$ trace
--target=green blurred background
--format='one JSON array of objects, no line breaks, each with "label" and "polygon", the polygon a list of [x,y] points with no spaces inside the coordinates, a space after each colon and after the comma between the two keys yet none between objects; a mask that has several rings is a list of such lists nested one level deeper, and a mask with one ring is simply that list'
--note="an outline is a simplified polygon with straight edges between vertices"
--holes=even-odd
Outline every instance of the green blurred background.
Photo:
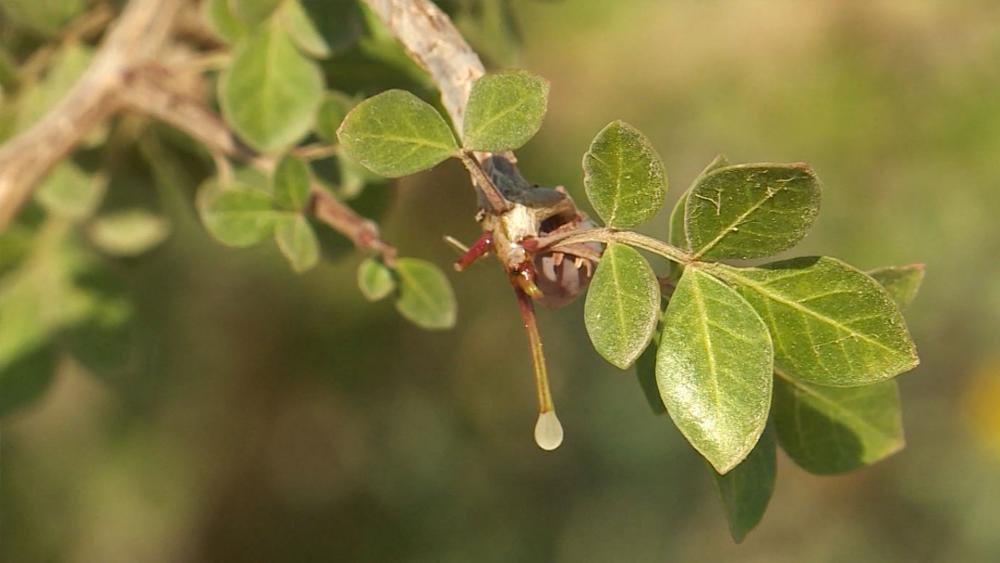
[{"label": "green blurred background", "polygon": [[[922,357],[921,367],[901,379],[908,444],[904,451],[873,467],[842,477],[814,477],[780,458],[777,490],[762,524],[739,547],[731,543],[711,476],[665,417],[652,415],[632,373],[621,373],[598,358],[582,329],[582,303],[541,316],[558,411],[568,434],[561,449],[545,454],[532,442],[535,403],[529,355],[512,294],[496,264],[488,262],[451,278],[461,303],[458,325],[452,332],[424,333],[399,318],[389,303],[367,304],[354,285],[359,256],[347,253],[298,278],[272,249],[225,250],[203,233],[187,200],[166,201],[176,223],[173,238],[150,255],[118,264],[118,273],[136,301],[142,331],[155,345],[144,366],[115,379],[98,379],[65,362],[45,398],[4,421],[0,467],[0,560],[9,562],[348,561],[548,562],[663,561],[1000,561],[1000,229],[1000,4],[992,0],[656,0],[563,2],[514,2],[524,39],[520,66],[552,80],[550,110],[541,134],[518,154],[526,177],[542,184],[564,184],[583,206],[580,161],[592,135],[618,117],[644,130],[661,152],[671,177],[671,204],[703,166],[721,151],[733,161],[807,161],[825,182],[823,209],[814,231],[793,254],[830,253],[862,268],[926,261],[927,281],[907,316]],[[445,267],[454,257],[441,235],[475,238],[474,197],[458,164],[447,164],[395,186],[383,231],[407,255],[425,257]],[[185,183],[184,162],[167,163],[162,173]],[[665,237],[667,210],[647,230]]]}]

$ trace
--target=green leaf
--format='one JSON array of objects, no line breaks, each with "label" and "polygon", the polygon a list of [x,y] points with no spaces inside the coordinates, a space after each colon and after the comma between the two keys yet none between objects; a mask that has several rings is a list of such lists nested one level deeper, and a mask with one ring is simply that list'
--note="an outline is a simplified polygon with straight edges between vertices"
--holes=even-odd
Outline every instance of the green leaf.
[{"label": "green leaf", "polygon": [[363,31],[361,17],[356,0],[287,0],[281,10],[280,16],[291,38],[302,51],[311,56],[318,58],[327,58],[349,46],[359,38]]},{"label": "green leaf", "polygon": [[210,234],[226,246],[245,247],[255,245],[269,236],[274,229],[279,214],[273,209],[270,194],[240,186],[233,186],[223,190],[213,188],[212,184],[202,188],[204,194],[200,197],[199,206],[202,220]]},{"label": "green leaf", "polygon": [[543,78],[524,72],[508,72],[483,76],[474,83],[471,90],[464,119],[463,138],[464,147],[470,150],[497,152],[516,149],[522,146],[536,134],[540,128],[546,111],[549,88],[549,83]]},{"label": "green leaf", "polygon": [[708,259],[749,259],[766,257],[792,247],[804,237],[818,213],[820,198],[820,184],[812,170],[805,164],[744,164],[718,168],[700,177],[687,199],[685,213],[687,238],[696,258]]},{"label": "green leaf", "polygon": [[47,37],[58,35],[72,19],[83,13],[87,6],[86,0],[3,0],[0,4],[0,15],[7,17],[13,25]]},{"label": "green leaf", "polygon": [[328,91],[319,109],[315,127],[315,131],[320,138],[329,144],[338,144],[337,129],[350,111],[355,105],[354,99],[344,93],[335,91]]},{"label": "green leaf", "polygon": [[689,193],[685,192],[677,202],[670,215],[669,232],[669,243],[686,251],[690,250],[687,239],[685,228],[685,220],[684,216],[687,200]]},{"label": "green leaf", "polygon": [[817,474],[834,474],[847,472],[879,461],[901,450],[905,444],[901,416],[901,408],[897,381],[885,381],[871,385],[843,388],[815,385],[796,380],[776,369],[773,410],[774,424],[782,447],[793,461],[807,471]]},{"label": "green leaf", "polygon": [[277,244],[281,252],[285,256],[295,272],[302,273],[314,267],[319,259],[319,245],[314,231],[305,218],[299,215],[285,216],[278,220],[274,231]]},{"label": "green leaf", "polygon": [[345,118],[337,133],[342,146],[348,156],[378,174],[388,177],[400,177],[427,169],[454,155],[458,148],[452,132],[440,114],[431,106],[410,93],[402,90],[389,90],[366,100],[357,105]]},{"label": "green leaf", "polygon": [[148,251],[159,244],[169,235],[170,225],[164,218],[140,209],[132,209],[112,213],[98,218],[88,228],[88,234],[92,243],[105,253],[117,256],[136,256]]},{"label": "green leaf", "polygon": [[656,375],[661,396],[669,414],[686,438],[713,466],[719,474],[726,474],[750,453],[764,429],[771,400],[773,356],[772,344],[766,326],[754,309],[737,292],[697,267],[688,266],[667,306],[658,348]]},{"label": "green leaf", "polygon": [[5,416],[33,402],[42,396],[54,378],[56,365],[56,353],[51,345],[46,344],[16,358],[11,362],[0,366],[0,418]]},{"label": "green leaf", "polygon": [[301,212],[309,202],[310,194],[310,173],[308,165],[302,160],[287,154],[278,164],[274,171],[272,191],[274,195],[275,204],[281,209],[294,212]]},{"label": "green leaf", "polygon": [[202,16],[210,30],[227,43],[235,43],[244,37],[247,33],[246,25],[235,15],[229,0],[207,0],[202,3]]},{"label": "green leaf", "polygon": [[[818,474],[831,474],[847,472],[879,461],[901,450],[905,446],[898,382],[888,381],[865,386],[846,388],[826,387],[800,382],[776,370],[773,419],[782,447],[795,462],[808,471]],[[923,264],[883,268],[872,273],[883,284],[900,307],[905,307],[913,298],[923,277]]]},{"label": "green leaf", "polygon": [[923,281],[926,267],[922,264],[910,264],[912,265],[879,268],[868,272],[870,276],[882,285],[900,308],[905,310],[915,298]]},{"label": "green leaf", "polygon": [[35,194],[36,199],[49,213],[75,220],[81,220],[90,216],[98,207],[106,190],[106,184],[102,179],[89,176],[70,160],[63,160],[54,168],[44,180]]},{"label": "green leaf", "polygon": [[262,27],[235,47],[232,62],[223,72],[219,80],[219,101],[226,120],[247,143],[260,151],[269,152],[286,147],[296,142],[311,129],[323,94],[323,81],[319,68],[297,51],[281,27],[269,24]]},{"label": "green leaf", "polygon": [[822,385],[846,387],[870,384],[891,378],[916,366],[918,362],[916,351],[899,309],[885,289],[869,276],[833,258],[804,257],[770,264],[757,268],[739,269],[719,264],[711,269],[736,288],[764,318],[774,339],[776,367],[795,379]]},{"label": "green leaf", "polygon": [[662,206],[667,188],[667,177],[662,161],[649,141],[637,130],[622,121],[613,121],[597,134],[583,158],[584,182],[588,197],[596,212],[610,228],[628,228],[633,227],[649,219],[657,213]]},{"label": "green leaf", "polygon": [[666,408],[660,396],[656,381],[655,371],[656,367],[657,343],[660,337],[655,331],[653,337],[650,343],[636,361],[635,366],[636,376],[645,397],[654,415],[658,415],[666,413]]},{"label": "green leaf", "polygon": [[270,17],[271,15],[282,2],[282,0],[228,0],[232,9],[232,13],[245,23],[251,25],[255,25],[259,24]]},{"label": "green leaf", "polygon": [[372,302],[380,300],[386,297],[396,289],[396,282],[392,272],[382,261],[374,258],[367,258],[359,265],[358,272],[358,285],[362,293],[367,300]]},{"label": "green leaf", "polygon": [[586,329],[597,352],[609,362],[620,369],[626,369],[637,359],[650,342],[659,317],[660,293],[657,279],[650,265],[635,249],[623,244],[612,243],[607,246],[597,267],[587,293],[584,316]]},{"label": "green leaf", "polygon": [[766,427],[758,442],[747,458],[724,476],[712,471],[725,509],[731,535],[736,543],[740,543],[745,537],[762,519],[772,496],[776,479],[776,450],[775,441],[771,431]]},{"label": "green leaf", "polygon": [[457,305],[452,288],[445,275],[434,265],[426,261],[412,258],[399,258],[395,266],[399,287],[399,296],[396,302],[396,308],[404,317],[420,327],[432,330],[453,328],[456,320]]}]

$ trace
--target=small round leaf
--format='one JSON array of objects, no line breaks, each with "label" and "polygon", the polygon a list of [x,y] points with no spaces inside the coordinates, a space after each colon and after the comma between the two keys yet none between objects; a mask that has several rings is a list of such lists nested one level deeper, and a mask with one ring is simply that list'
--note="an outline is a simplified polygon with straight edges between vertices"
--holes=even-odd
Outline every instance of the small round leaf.
[{"label": "small round leaf", "polygon": [[620,228],[633,227],[649,219],[657,213],[662,206],[667,188],[667,177],[662,161],[646,137],[633,127],[621,121],[615,121],[606,126],[594,139],[583,159],[584,181],[588,197],[597,213],[609,227]]},{"label": "small round leaf", "polygon": [[450,128],[437,110],[411,93],[401,90],[389,90],[362,102],[349,112],[337,132],[341,144],[348,156],[378,174],[387,177],[400,177],[428,169],[455,154],[458,147]]},{"label": "small round leaf", "polygon": [[522,146],[536,134],[540,128],[546,111],[549,88],[548,82],[542,78],[525,72],[511,72],[483,76],[472,86],[464,120],[463,141],[465,148],[472,150],[495,152],[517,149]]},{"label": "small round leaf", "polygon": [[451,328],[455,325],[457,310],[456,299],[448,279],[438,267],[426,261],[412,258],[400,258],[395,265],[399,286],[399,296],[396,302],[396,308],[404,317],[422,328],[433,330]]}]

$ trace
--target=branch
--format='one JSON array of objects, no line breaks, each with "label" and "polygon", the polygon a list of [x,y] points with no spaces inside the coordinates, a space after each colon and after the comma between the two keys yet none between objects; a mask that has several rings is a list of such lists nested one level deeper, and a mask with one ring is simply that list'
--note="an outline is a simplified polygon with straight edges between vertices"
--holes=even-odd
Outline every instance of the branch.
[{"label": "branch", "polygon": [[70,153],[87,134],[116,111],[118,103],[116,95],[127,71],[134,66],[152,58],[167,41],[175,15],[183,0],[132,0],[107,35],[97,52],[91,65],[64,98],[38,122],[0,147],[0,232],[4,229],[38,183],[56,163]]},{"label": "branch", "polygon": [[[484,66],[476,53],[467,43],[446,15],[431,0],[365,0],[366,4],[382,21],[405,49],[410,57],[428,72],[442,96],[442,102],[457,131],[462,131],[464,115],[471,87],[476,80],[485,74]],[[480,206],[497,213],[510,207],[508,201],[534,188],[520,174],[515,166],[516,158],[512,152],[500,153],[475,153],[476,158],[488,180],[484,182],[466,162],[467,167],[480,196]],[[498,207],[497,201],[506,202]]]},{"label": "branch", "polygon": [[[213,154],[244,161],[269,176],[277,164],[275,157],[260,154],[240,141],[224,121],[200,100],[188,95],[174,86],[176,77],[169,68],[151,64],[128,73],[119,98],[130,109],[160,120],[184,132],[207,147]],[[318,219],[350,239],[356,247],[376,252],[390,265],[395,261],[396,249],[382,240],[377,226],[374,222],[363,217],[331,195],[317,180],[312,179],[310,187],[312,196],[311,213]]]}]

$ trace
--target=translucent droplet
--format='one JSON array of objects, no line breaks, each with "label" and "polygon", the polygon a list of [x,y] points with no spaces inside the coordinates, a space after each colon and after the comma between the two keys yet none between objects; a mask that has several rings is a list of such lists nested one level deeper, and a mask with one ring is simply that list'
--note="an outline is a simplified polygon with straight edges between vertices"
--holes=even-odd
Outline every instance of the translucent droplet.
[{"label": "translucent droplet", "polygon": [[557,417],[555,411],[548,411],[540,414],[535,427],[535,439],[538,446],[544,450],[550,451],[559,447],[563,439],[563,429],[560,422]]}]

